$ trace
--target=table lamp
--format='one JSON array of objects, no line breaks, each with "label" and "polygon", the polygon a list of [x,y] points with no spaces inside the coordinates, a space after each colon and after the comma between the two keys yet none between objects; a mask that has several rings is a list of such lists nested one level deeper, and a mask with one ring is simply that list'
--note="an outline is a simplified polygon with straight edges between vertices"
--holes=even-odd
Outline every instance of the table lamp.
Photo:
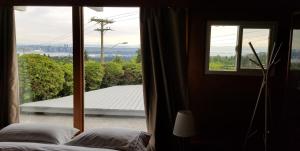
[{"label": "table lamp", "polygon": [[191,137],[195,135],[196,134],[194,122],[194,118],[192,112],[189,110],[181,110],[183,111],[179,111],[177,114],[173,131],[173,134],[178,137],[182,140],[182,147],[181,147],[183,151],[185,150],[186,141]]}]

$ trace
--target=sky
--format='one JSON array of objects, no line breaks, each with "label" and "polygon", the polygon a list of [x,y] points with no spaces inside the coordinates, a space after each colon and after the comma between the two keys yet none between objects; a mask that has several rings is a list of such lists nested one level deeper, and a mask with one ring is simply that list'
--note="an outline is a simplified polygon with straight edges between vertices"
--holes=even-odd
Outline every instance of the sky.
[{"label": "sky", "polygon": [[[72,7],[55,7],[27,6],[25,11],[15,11],[17,44],[72,44]],[[140,47],[139,7],[104,7],[102,12],[97,12],[85,6],[84,11],[84,29],[85,35],[84,40],[86,46],[91,45],[99,45],[100,41],[100,33],[93,30],[98,27],[94,22],[90,22],[91,17],[95,17],[108,19],[112,19],[116,22],[108,25],[113,31],[107,31],[104,35],[104,46],[112,46],[118,43],[126,42],[129,44],[123,45],[121,44],[117,47]],[[238,26],[212,26],[211,35],[211,46],[216,47],[220,47],[224,46],[235,47],[237,38]],[[247,38],[247,41],[251,41],[255,47],[260,47],[265,46],[267,42],[266,31],[255,33],[255,31],[250,31]],[[300,49],[300,37],[299,31],[294,33],[294,41],[293,48]],[[248,48],[247,42],[243,44]]]},{"label": "sky", "polygon": [[[214,56],[216,55],[227,56],[231,56],[236,54],[236,50],[235,49],[238,44],[238,38],[239,26],[233,25],[232,26],[228,25],[224,26],[220,25],[213,25],[211,26],[210,55]],[[267,52],[269,39],[270,31],[269,29],[257,29],[243,28],[242,47],[242,55],[252,54],[253,53],[249,46],[248,41],[252,43],[257,53],[262,52]]]},{"label": "sky", "polygon": [[298,30],[294,30],[293,34],[293,38],[292,47],[293,49],[297,49],[299,52],[300,48],[300,29],[296,29]]},{"label": "sky", "polygon": [[[15,11],[16,29],[16,34],[17,44],[68,44],[72,44],[72,7],[40,7],[35,6],[33,7],[27,6],[25,11]],[[111,19],[115,22],[106,26],[109,27],[113,30],[105,32],[104,37],[104,46],[112,46],[118,43],[127,42],[128,44],[118,47],[139,47],[140,45],[139,11],[139,8],[129,7],[104,7],[102,12],[97,12],[89,8],[85,7],[84,10],[84,30],[85,34],[84,39],[85,45],[100,45],[100,36],[99,32],[93,30],[100,26],[94,22],[90,22],[91,17],[95,17],[107,19]]]}]

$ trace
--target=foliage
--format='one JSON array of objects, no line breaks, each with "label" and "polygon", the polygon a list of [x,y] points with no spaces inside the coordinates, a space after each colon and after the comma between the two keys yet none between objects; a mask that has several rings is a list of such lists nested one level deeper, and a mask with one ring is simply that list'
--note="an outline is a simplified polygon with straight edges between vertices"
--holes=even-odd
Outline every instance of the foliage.
[{"label": "foliage", "polygon": [[[252,68],[250,69],[260,68],[248,59],[251,59],[257,62],[257,60],[254,55],[255,54],[246,54],[248,55],[243,55],[241,59],[241,67],[244,68]],[[262,52],[257,54],[263,65],[265,66],[267,62],[267,54]]]},{"label": "foliage", "polygon": [[[209,70],[222,71],[231,71],[236,70],[236,57],[234,56],[210,56],[209,65]],[[253,69],[258,68],[257,65],[256,65],[249,60],[250,59],[256,61],[254,54],[246,54],[248,55],[243,55],[241,58],[241,68],[248,68]],[[267,57],[266,53],[258,53],[258,56],[264,65],[265,65],[267,61]]]},{"label": "foliage", "polygon": [[[213,70],[220,71],[225,70],[224,64],[220,62],[210,62],[209,65],[209,70]],[[232,70],[234,70],[233,68]]]},{"label": "foliage", "polygon": [[291,67],[289,67],[293,70],[300,70],[300,63],[296,62],[291,62]]},{"label": "foliage", "polygon": [[231,71],[235,70],[236,64],[235,66],[236,61],[236,57],[234,56],[221,56],[217,55],[219,56],[211,56],[209,61],[209,70],[218,70],[216,71],[220,70]]},{"label": "foliage", "polygon": [[122,76],[124,75],[124,72],[122,68],[122,64],[121,64],[114,62],[109,62],[105,64],[105,75],[104,75],[101,87],[103,88],[106,87],[114,86],[120,84]]},{"label": "foliage", "polygon": [[136,63],[141,63],[142,61],[141,53],[141,49],[139,49],[136,51],[136,55],[129,60],[129,62]]},{"label": "foliage", "polygon": [[59,93],[58,95],[61,96],[65,96],[72,95],[73,93],[73,65],[71,63],[67,63],[65,64],[61,64],[62,69],[64,73],[64,78],[65,82],[63,84],[63,88]]},{"label": "foliage", "polygon": [[126,85],[133,84],[141,84],[142,82],[142,73],[141,64],[139,64],[130,62],[125,64],[124,64],[123,68],[124,72],[124,74],[122,78],[122,83],[120,83]]},{"label": "foliage", "polygon": [[[19,57],[20,94],[22,101],[22,103],[38,101],[42,100],[71,95],[73,94],[73,64],[72,57],[51,57],[43,55],[33,54],[26,54]],[[86,91],[89,91],[112,86],[119,85],[142,84],[142,73],[141,64],[136,62],[136,60],[126,61],[121,57],[115,57],[112,61],[102,64],[98,62],[90,60],[85,62],[85,87]]]},{"label": "foliage", "polygon": [[[51,57],[51,60],[52,58],[55,62],[63,64],[69,63],[72,64],[73,62],[73,57],[71,56],[66,56],[62,57],[54,56],[55,57]],[[48,58],[50,58],[50,57],[49,55]]]},{"label": "foliage", "polygon": [[86,50],[84,50],[84,59],[85,61],[89,61],[89,56]]},{"label": "foliage", "polygon": [[112,61],[112,62],[119,63],[123,63],[124,61],[124,60],[120,55],[119,57],[118,55],[114,57]]},{"label": "foliage", "polygon": [[102,65],[103,64],[98,63],[94,61],[88,61],[86,62],[85,63],[85,90],[87,91],[99,89],[101,85],[103,79],[104,73],[104,69]]},{"label": "foliage", "polygon": [[142,59],[141,54],[141,49],[139,49],[135,52],[137,53],[136,59],[136,63],[141,63]]},{"label": "foliage", "polygon": [[36,101],[48,99],[52,98],[58,95],[59,92],[63,89],[64,77],[64,72],[58,63],[51,59],[46,56],[35,54],[26,54],[28,55],[23,55],[19,57],[20,87],[21,94],[21,98],[23,103],[31,101]]}]

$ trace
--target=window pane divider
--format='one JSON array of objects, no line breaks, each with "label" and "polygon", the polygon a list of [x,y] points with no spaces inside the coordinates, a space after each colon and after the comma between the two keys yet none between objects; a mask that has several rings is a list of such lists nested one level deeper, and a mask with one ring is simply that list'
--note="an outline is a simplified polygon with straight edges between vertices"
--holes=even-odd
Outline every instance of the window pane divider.
[{"label": "window pane divider", "polygon": [[243,30],[244,26],[239,26],[238,29],[238,38],[237,36],[238,43],[236,49],[237,47],[236,53],[237,53],[236,55],[237,59],[236,57],[237,62],[236,69],[238,73],[241,69],[240,64],[241,66],[241,59],[242,55],[241,57],[242,50],[243,34]]},{"label": "window pane divider", "polygon": [[74,104],[73,113],[74,111],[73,119],[74,127],[78,129],[82,132],[84,129],[84,67],[83,69],[84,63],[84,46],[84,42],[83,38],[84,34],[83,29],[83,8],[80,6],[73,6],[72,9],[72,14],[73,22],[72,20],[73,32],[73,62],[74,90],[73,101],[74,99]]}]

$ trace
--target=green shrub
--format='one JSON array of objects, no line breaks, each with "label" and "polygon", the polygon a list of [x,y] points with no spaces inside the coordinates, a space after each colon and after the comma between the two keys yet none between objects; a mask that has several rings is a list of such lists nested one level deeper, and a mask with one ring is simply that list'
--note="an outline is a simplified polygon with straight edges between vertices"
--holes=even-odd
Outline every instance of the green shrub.
[{"label": "green shrub", "polygon": [[65,82],[63,84],[63,89],[59,92],[59,96],[65,96],[72,95],[73,93],[73,64],[69,63],[65,63],[67,64],[61,64],[61,66],[64,72],[64,78]]},{"label": "green shrub", "polygon": [[85,63],[85,90],[87,91],[99,89],[101,85],[103,79],[104,73],[104,69],[102,65],[103,64],[98,63],[94,61],[88,61],[86,62]]},{"label": "green shrub", "polygon": [[122,68],[122,64],[121,64],[114,62],[110,62],[105,64],[105,75],[104,75],[101,87],[103,88],[112,86],[117,85],[121,83],[122,77],[124,74],[124,72]]},{"label": "green shrub", "polygon": [[129,62],[129,63],[124,64],[123,68],[124,72],[124,74],[122,78],[122,84],[130,85],[131,84],[141,84],[142,82],[142,73],[141,64]]},{"label": "green shrub", "polygon": [[124,60],[122,56],[115,56],[112,60],[112,62],[119,63],[120,64],[124,63]]},{"label": "green shrub", "polygon": [[63,89],[64,77],[64,72],[58,63],[54,61],[46,56],[35,54],[27,54],[19,57],[20,87],[20,92],[22,103],[34,101],[38,101],[53,98],[57,96],[59,92]]},{"label": "green shrub", "polygon": [[137,56],[136,57],[136,63],[141,63],[142,62],[141,49],[138,49],[136,52]]}]

